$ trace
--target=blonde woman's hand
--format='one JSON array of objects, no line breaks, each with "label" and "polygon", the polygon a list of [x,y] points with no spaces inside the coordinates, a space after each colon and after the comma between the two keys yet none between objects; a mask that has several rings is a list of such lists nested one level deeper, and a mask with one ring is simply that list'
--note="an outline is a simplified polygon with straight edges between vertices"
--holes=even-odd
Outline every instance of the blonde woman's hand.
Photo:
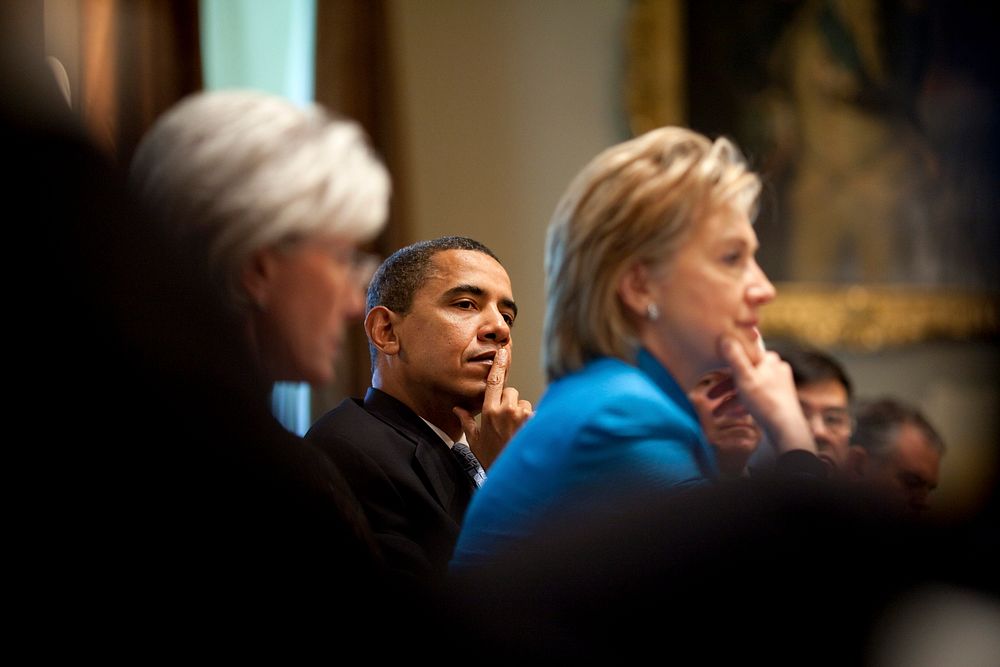
[{"label": "blonde woman's hand", "polygon": [[808,424],[800,406],[790,366],[776,352],[766,351],[760,346],[743,343],[734,336],[722,336],[719,343],[720,353],[732,369],[734,382],[745,406],[764,429],[779,452],[795,449],[802,449],[815,453],[816,447]]}]

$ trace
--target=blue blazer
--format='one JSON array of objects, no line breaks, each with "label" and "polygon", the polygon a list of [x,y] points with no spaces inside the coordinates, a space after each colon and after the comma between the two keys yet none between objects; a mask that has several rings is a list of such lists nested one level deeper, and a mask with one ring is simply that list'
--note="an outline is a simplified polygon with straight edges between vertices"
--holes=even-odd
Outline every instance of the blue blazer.
[{"label": "blue blazer", "polygon": [[716,477],[715,455],[705,438],[692,404],[668,371],[646,351],[641,349],[635,366],[615,358],[598,358],[550,385],[533,416],[518,432],[489,470],[485,485],[472,498],[451,563],[452,571],[487,563],[500,551],[514,549],[519,541],[530,538],[542,522],[572,512],[585,517],[588,503],[601,503],[601,490],[674,490]]}]

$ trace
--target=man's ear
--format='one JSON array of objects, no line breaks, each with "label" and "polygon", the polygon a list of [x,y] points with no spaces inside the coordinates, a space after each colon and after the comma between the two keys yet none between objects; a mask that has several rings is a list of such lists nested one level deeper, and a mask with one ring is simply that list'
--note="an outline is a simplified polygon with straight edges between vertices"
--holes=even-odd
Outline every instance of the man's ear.
[{"label": "man's ear", "polygon": [[272,290],[272,281],[276,271],[277,261],[274,248],[266,247],[255,251],[244,265],[240,274],[241,285],[250,301],[260,310],[266,310]]},{"label": "man's ear", "polygon": [[865,470],[868,460],[868,452],[861,445],[850,445],[847,456],[846,467],[849,477],[857,479],[862,479],[865,474]]},{"label": "man's ear", "polygon": [[400,344],[396,328],[401,318],[394,312],[383,306],[375,306],[370,310],[365,319],[364,325],[367,337],[376,348],[383,354],[390,356],[399,354]]},{"label": "man's ear", "polygon": [[647,265],[636,260],[625,270],[618,280],[617,293],[629,312],[641,319],[646,318],[648,305],[655,299],[651,291],[650,276],[650,271]]}]

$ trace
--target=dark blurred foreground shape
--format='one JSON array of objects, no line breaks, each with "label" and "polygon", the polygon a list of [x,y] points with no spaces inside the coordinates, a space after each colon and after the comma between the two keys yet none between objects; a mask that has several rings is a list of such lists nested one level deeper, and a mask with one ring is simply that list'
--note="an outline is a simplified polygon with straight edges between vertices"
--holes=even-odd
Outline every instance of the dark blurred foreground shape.
[{"label": "dark blurred foreground shape", "polygon": [[[702,660],[712,664],[771,664],[888,665],[897,646],[888,644],[886,628],[899,632],[894,623],[906,610],[907,602],[926,592],[944,591],[972,597],[988,610],[1000,611],[1000,597],[995,570],[998,555],[994,504],[988,512],[960,524],[919,523],[887,512],[881,499],[863,494],[857,487],[811,480],[766,477],[695,489],[680,496],[664,498],[609,494],[606,513],[549,526],[544,538],[507,556],[500,564],[455,579],[452,592],[461,621],[475,632],[476,650],[494,665],[522,659],[627,663],[633,660]],[[979,619],[998,636],[1000,616],[988,613]],[[924,629],[924,641],[934,644],[936,628]],[[952,664],[969,665],[959,653]]]},{"label": "dark blurred foreground shape", "polygon": [[[282,628],[324,627],[326,640],[366,647],[377,629],[370,621],[376,607],[387,624],[408,609],[409,592],[385,589],[366,522],[339,474],[324,457],[284,430],[270,414],[267,391],[243,342],[245,336],[183,258],[157,236],[142,209],[125,188],[123,173],[83,137],[40,54],[40,36],[35,39],[5,41],[0,82],[0,142],[5,147],[8,250],[5,266],[9,296],[6,312],[10,422],[19,434],[7,466],[19,503],[7,537],[16,584],[10,600],[20,626],[57,635],[63,648],[103,647],[114,653],[142,645],[158,654],[182,652],[207,639],[224,644],[235,627],[245,648]],[[17,33],[16,3],[2,16],[4,38]]]}]

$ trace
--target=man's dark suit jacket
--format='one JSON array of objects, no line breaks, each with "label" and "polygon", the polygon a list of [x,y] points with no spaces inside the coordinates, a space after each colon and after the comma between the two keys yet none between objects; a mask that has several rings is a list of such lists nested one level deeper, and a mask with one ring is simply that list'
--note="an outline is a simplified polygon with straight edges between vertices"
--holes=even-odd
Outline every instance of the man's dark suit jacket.
[{"label": "man's dark suit jacket", "polygon": [[473,483],[448,447],[434,431],[407,406],[384,392],[370,387],[364,401],[348,399],[319,419],[307,433],[306,439],[327,453],[343,473],[363,507],[389,568],[422,581],[434,581],[444,576],[473,490]]}]

